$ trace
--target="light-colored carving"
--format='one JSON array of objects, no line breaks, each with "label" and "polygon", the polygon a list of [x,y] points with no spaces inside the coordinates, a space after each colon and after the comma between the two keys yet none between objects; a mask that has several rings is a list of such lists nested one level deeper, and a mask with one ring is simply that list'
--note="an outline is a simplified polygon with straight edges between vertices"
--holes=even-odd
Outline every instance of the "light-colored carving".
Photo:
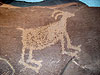
[{"label": "light-colored carving", "polygon": [[79,63],[74,60],[72,60],[73,63],[79,67],[83,69],[88,69],[86,65],[84,65],[84,66],[79,64]]},{"label": "light-colored carving", "polygon": [[[52,14],[52,17],[56,18],[55,19],[56,21],[59,15],[60,15],[63,17],[58,21],[45,26],[43,26],[36,28],[22,29],[24,28],[17,28],[17,29],[22,31],[22,41],[23,45],[21,58],[19,62],[21,63],[19,64],[23,64],[26,68],[29,68],[33,70],[38,73],[40,69],[42,66],[42,60],[38,61],[34,59],[33,59],[32,55],[32,51],[35,50],[41,50],[45,48],[53,45],[59,41],[61,42],[61,46],[62,54],[66,54],[70,56],[77,56],[77,54],[80,50],[81,52],[81,45],[75,46],[71,44],[71,40],[68,34],[67,29],[67,19],[75,15],[73,14],[68,12],[64,12],[59,10],[55,10]],[[75,50],[74,54],[73,52],[66,52],[65,49],[64,44],[65,46],[64,42],[65,43],[64,37],[66,38],[67,42],[67,48],[69,49],[73,49]],[[25,53],[25,49],[29,49],[30,50],[29,52],[29,56],[27,62],[25,62],[25,58],[24,57]],[[28,64],[29,63],[35,63],[35,64],[39,66],[37,67],[35,67]]]},{"label": "light-colored carving", "polygon": [[15,71],[15,70],[11,64],[10,64],[8,60],[5,59],[0,57],[0,60],[4,61],[9,65],[13,72],[12,71],[12,75],[14,75]]}]

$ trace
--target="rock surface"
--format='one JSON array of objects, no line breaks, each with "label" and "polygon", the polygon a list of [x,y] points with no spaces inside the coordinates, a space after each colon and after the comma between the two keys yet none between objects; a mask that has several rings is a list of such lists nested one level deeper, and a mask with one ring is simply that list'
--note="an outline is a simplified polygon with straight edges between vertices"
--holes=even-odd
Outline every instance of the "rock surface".
[{"label": "rock surface", "polygon": [[[47,7],[39,7],[41,6],[35,7],[15,8],[0,7],[0,75],[99,75],[100,73],[100,38],[100,12],[100,8],[90,8],[82,4],[77,3],[73,5],[73,3],[68,5],[69,4]],[[71,52],[72,54],[71,55],[67,54],[62,54],[62,50],[63,48],[61,45],[61,40],[64,39],[60,39],[60,34],[61,35],[65,38],[63,42],[65,42],[64,47],[67,52]],[[69,36],[69,38],[65,36],[65,34],[61,31],[64,31],[65,28]],[[66,23],[66,28],[65,27],[63,28],[62,18],[63,20],[64,18],[64,23]],[[66,17],[62,15],[66,15],[66,11],[69,15],[68,15],[69,17],[65,20]],[[29,55],[33,55],[32,60],[27,61],[27,59],[31,58]],[[78,49],[80,45],[80,51],[75,50],[75,45]],[[47,39],[45,39],[41,38],[42,36],[43,38],[42,34],[46,36]],[[34,67],[39,67],[37,66],[41,66],[39,69],[35,68],[34,70]],[[63,30],[59,28],[60,23]],[[57,13],[52,16],[55,11],[57,11]],[[23,56],[23,54],[24,54],[24,61],[22,60]],[[55,32],[53,32],[53,28],[55,28]],[[52,45],[48,40],[52,41]],[[73,14],[75,15],[70,17],[70,15]],[[51,28],[51,32],[49,34],[50,29],[48,28]],[[38,62],[42,59],[41,63]],[[64,12],[61,15],[60,12]],[[60,40],[57,41],[57,37]],[[36,50],[32,49],[33,48],[36,48]],[[31,50],[33,51],[32,54],[31,54]],[[58,15],[56,20],[56,18],[56,15]],[[51,37],[53,39],[48,39]],[[25,51],[23,49],[25,46]],[[42,49],[37,49],[38,47]],[[21,53],[23,51],[26,53]],[[54,39],[53,35],[54,36],[56,37]],[[38,40],[37,36],[38,37],[40,38]],[[46,44],[45,40],[47,40]],[[47,35],[50,34],[51,36]],[[58,24],[58,26],[55,25]],[[36,32],[36,37],[35,35]],[[33,46],[35,43],[34,47]]]}]

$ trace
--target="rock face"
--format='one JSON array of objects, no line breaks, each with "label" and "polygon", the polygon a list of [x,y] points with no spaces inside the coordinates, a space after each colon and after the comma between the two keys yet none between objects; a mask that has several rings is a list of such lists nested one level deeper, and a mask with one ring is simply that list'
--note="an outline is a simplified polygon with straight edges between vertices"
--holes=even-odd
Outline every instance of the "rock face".
[{"label": "rock face", "polygon": [[100,45],[99,46],[100,38],[100,33],[99,35],[100,29],[100,25],[99,27],[100,21],[100,8],[90,8],[82,4],[77,3],[75,4],[71,3],[71,4],[60,5],[52,7],[39,7],[41,6],[35,7],[15,8],[10,8],[0,7],[0,75],[99,75],[100,73]]}]

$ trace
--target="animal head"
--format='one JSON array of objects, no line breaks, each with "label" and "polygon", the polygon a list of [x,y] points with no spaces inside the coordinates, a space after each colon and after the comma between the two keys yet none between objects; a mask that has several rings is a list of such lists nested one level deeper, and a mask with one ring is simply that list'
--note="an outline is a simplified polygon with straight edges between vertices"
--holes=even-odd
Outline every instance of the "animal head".
[{"label": "animal head", "polygon": [[60,10],[56,10],[52,13],[52,17],[56,18],[55,19],[56,21],[59,15],[60,17],[60,15],[65,17],[68,18],[76,15],[72,14],[74,13],[65,12]]}]

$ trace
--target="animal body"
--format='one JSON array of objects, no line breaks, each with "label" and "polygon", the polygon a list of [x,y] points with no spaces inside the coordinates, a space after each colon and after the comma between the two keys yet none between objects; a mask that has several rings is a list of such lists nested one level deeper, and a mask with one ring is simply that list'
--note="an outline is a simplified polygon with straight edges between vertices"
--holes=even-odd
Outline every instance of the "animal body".
[{"label": "animal body", "polygon": [[[71,43],[71,41],[67,31],[67,19],[74,16],[75,15],[71,13],[58,10],[54,10],[53,14],[52,12],[52,17],[56,18],[54,19],[56,20],[60,14],[62,16],[59,21],[49,24],[45,26],[43,26],[36,28],[22,29],[24,28],[16,28],[22,31],[22,41],[23,45],[21,58],[19,62],[19,63],[24,65],[27,68],[29,68],[33,70],[38,73],[40,69],[42,66],[42,60],[36,61],[38,60],[33,59],[32,52],[34,50],[43,50],[45,48],[53,45],[59,41],[60,41],[61,45],[62,54],[66,54],[71,56],[75,56],[77,53],[77,52],[81,50],[80,47],[80,45],[76,46],[73,46]],[[66,38],[67,44],[67,48],[70,49],[74,49],[75,51],[75,53],[65,51],[64,43],[65,43],[64,37]],[[29,56],[27,61],[25,63],[25,57],[24,59],[25,54],[25,50],[28,49],[29,49]],[[28,64],[29,63],[35,63],[35,64],[39,66],[37,67],[35,67]]]}]

